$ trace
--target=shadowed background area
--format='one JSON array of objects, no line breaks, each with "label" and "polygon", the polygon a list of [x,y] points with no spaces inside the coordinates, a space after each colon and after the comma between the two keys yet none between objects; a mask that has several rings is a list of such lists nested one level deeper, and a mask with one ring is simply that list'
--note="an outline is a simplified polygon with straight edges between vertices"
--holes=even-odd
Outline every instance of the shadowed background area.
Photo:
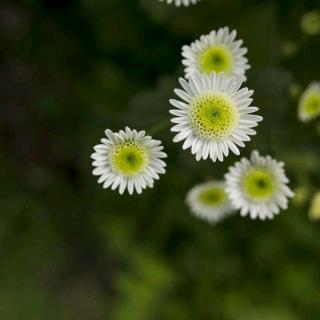
[{"label": "shadowed background area", "polygon": [[[320,121],[303,124],[297,119],[297,101],[300,89],[319,78],[320,37],[303,34],[300,25],[301,16],[320,5],[317,0],[303,1],[203,0],[198,5],[179,9],[156,0],[3,0],[0,5],[0,44],[1,48],[0,85],[1,98],[0,117],[0,178],[2,189],[0,203],[0,318],[4,320],[66,319],[89,320],[184,320],[207,319],[236,320],[282,320],[319,319],[320,235],[319,225],[310,221],[307,214],[313,193],[320,188],[319,145]],[[189,151],[183,151],[180,144],[173,144],[169,127],[169,100],[183,72],[181,64],[181,46],[212,30],[224,26],[235,28],[249,50],[248,56],[251,66],[246,85],[255,90],[254,101],[264,118],[258,129],[258,133],[240,154],[248,156],[253,148],[285,162],[291,186],[298,193],[288,209],[272,221],[262,222],[234,216],[214,227],[193,217],[185,205],[185,194],[193,185],[211,178],[220,179],[238,157],[230,155],[223,163],[197,162]],[[139,196],[121,196],[116,192],[102,189],[91,174],[90,154],[107,127],[117,132],[126,125],[148,132],[162,141],[169,156],[167,173],[150,189]]]}]

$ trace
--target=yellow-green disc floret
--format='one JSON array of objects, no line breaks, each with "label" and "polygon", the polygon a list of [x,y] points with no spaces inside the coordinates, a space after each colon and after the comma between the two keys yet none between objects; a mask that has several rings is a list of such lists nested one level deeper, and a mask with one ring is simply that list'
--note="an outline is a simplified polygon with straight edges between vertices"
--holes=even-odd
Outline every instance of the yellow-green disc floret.
[{"label": "yellow-green disc floret", "polygon": [[200,201],[205,205],[209,206],[213,206],[217,207],[221,205],[225,202],[226,198],[226,194],[222,188],[215,187],[211,187],[201,192],[199,196]]},{"label": "yellow-green disc floret", "polygon": [[216,72],[217,73],[223,72],[229,74],[232,68],[233,64],[233,60],[232,55],[229,48],[225,46],[221,45],[218,45],[207,48],[199,55],[199,59],[198,61],[201,72],[206,73]]},{"label": "yellow-green disc floret", "polygon": [[313,92],[308,95],[303,102],[302,106],[302,110],[301,110],[307,117],[311,119],[317,117],[319,114],[320,116],[320,91],[318,92]]},{"label": "yellow-green disc floret", "polygon": [[268,170],[263,168],[251,168],[244,178],[243,183],[244,190],[248,197],[254,200],[259,201],[264,201],[270,199],[273,195],[276,190],[276,183],[275,178],[272,173]]},{"label": "yellow-green disc floret", "polygon": [[115,171],[121,173],[126,176],[130,177],[138,174],[145,168],[148,163],[148,153],[146,149],[135,141],[125,141],[115,146],[111,152],[110,161],[111,165]]},{"label": "yellow-green disc floret", "polygon": [[193,129],[198,136],[209,139],[216,138],[220,138],[228,136],[239,121],[239,111],[231,100],[221,94],[215,94],[207,93],[209,94],[204,94],[199,97],[195,98],[190,107],[190,118]]}]

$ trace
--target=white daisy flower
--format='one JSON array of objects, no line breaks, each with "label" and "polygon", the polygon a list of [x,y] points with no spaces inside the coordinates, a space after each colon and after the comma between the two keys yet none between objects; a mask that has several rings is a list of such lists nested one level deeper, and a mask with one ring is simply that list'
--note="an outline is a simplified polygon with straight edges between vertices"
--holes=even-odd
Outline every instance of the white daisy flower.
[{"label": "white daisy flower", "polygon": [[250,215],[251,219],[259,218],[263,220],[267,218],[272,219],[274,215],[278,214],[281,209],[287,209],[288,203],[288,198],[294,195],[287,185],[289,181],[285,174],[283,162],[279,162],[273,159],[269,156],[263,157],[256,151],[252,151],[250,160],[242,157],[241,161],[236,162],[234,166],[229,168],[229,172],[225,176],[227,186],[226,190],[232,203],[235,208],[240,209],[241,216]]},{"label": "white daisy flower", "polygon": [[135,191],[140,194],[146,187],[152,188],[155,180],[159,179],[159,174],[164,174],[166,165],[164,161],[159,160],[168,156],[162,151],[163,147],[161,141],[155,140],[150,136],[146,136],[144,131],[136,131],[126,127],[125,131],[121,130],[117,133],[114,133],[110,130],[105,130],[106,138],[101,139],[101,143],[94,147],[95,152],[90,156],[93,160],[93,166],[96,167],[93,171],[93,175],[100,176],[97,183],[103,183],[103,188],[111,187],[112,190],[119,189],[119,193],[123,194],[126,188],[131,195]]},{"label": "white daisy flower", "polygon": [[203,35],[189,46],[188,45],[182,46],[182,54],[183,58],[182,63],[185,67],[185,75],[187,79],[195,72],[207,74],[214,72],[218,73],[223,72],[228,76],[236,76],[245,82],[246,78],[245,73],[250,67],[248,60],[245,56],[248,50],[244,47],[242,47],[243,41],[241,40],[235,40],[237,34],[236,30],[229,31],[228,26],[220,29],[217,31],[213,31],[207,35]]},{"label": "white daisy flower", "polygon": [[252,128],[257,126],[258,122],[262,120],[262,116],[251,115],[259,109],[250,105],[253,100],[250,98],[254,92],[245,88],[240,89],[242,82],[236,77],[226,78],[223,73],[220,74],[212,73],[209,75],[199,74],[195,74],[190,78],[188,82],[182,78],[178,79],[183,89],[175,89],[174,91],[181,100],[170,99],[170,104],[176,108],[169,111],[174,117],[170,120],[177,125],[172,127],[171,131],[179,133],[173,139],[174,143],[184,140],[183,149],[191,148],[191,152],[195,155],[197,160],[210,158],[214,161],[218,160],[223,161],[224,156],[228,156],[230,150],[237,155],[241,154],[238,147],[244,147],[246,141],[250,140],[250,136],[257,133]]},{"label": "white daisy flower", "polygon": [[202,0],[158,0],[162,2],[164,1],[168,3],[169,4],[170,4],[174,3],[176,7],[185,6],[189,6],[191,4],[195,4],[199,2],[200,1]]},{"label": "white daisy flower", "polygon": [[307,89],[303,92],[299,101],[298,108],[298,115],[300,120],[304,122],[307,122],[316,118],[316,117],[320,116],[320,82],[314,82],[309,85]]},{"label": "white daisy flower", "polygon": [[190,208],[191,211],[195,216],[208,221],[211,223],[214,223],[218,221],[231,214],[233,210],[227,195],[225,191],[225,183],[221,181],[211,181],[201,184],[197,185],[191,189],[188,193],[186,198],[186,202]]}]

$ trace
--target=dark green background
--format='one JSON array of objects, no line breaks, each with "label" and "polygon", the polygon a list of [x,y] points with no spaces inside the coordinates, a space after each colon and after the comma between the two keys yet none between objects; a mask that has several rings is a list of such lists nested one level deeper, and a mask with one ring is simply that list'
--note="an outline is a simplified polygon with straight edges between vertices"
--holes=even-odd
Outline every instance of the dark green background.
[{"label": "dark green background", "polygon": [[[319,150],[320,124],[316,121],[307,125],[297,121],[297,98],[288,94],[293,83],[304,88],[311,80],[319,80],[320,36],[307,37],[300,29],[300,18],[306,12],[320,6],[318,1],[299,1],[203,0],[198,5],[179,9],[154,0],[73,0],[20,1],[3,0],[0,5],[0,44],[1,48],[0,87],[1,94],[0,119],[0,171],[1,187],[0,210],[0,320],[100,319],[121,320],[196,320],[201,319],[242,320],[295,320],[320,318],[320,225],[310,223],[307,214],[310,196],[320,187]],[[232,155],[222,163],[207,161],[196,162],[190,151],[183,151],[180,144],[173,144],[169,126],[168,99],[173,97],[173,88],[177,86],[177,77],[183,75],[180,53],[182,44],[188,44],[201,35],[221,26],[236,28],[249,50],[248,55],[252,68],[248,73],[247,86],[255,90],[254,101],[264,118],[258,129],[258,133],[241,153],[246,156],[255,148],[285,162],[291,188],[304,188],[307,199],[292,201],[289,209],[272,221],[262,222],[234,216],[215,227],[192,217],[184,203],[185,194],[193,185],[211,178],[221,179],[229,166],[240,158]],[[167,172],[155,185],[154,189],[145,191],[141,196],[121,196],[109,190],[103,190],[91,173],[90,154],[106,128],[118,131],[126,125],[138,129],[145,129],[157,139],[161,139],[169,156]],[[286,55],[288,43],[296,45],[296,51]]]}]

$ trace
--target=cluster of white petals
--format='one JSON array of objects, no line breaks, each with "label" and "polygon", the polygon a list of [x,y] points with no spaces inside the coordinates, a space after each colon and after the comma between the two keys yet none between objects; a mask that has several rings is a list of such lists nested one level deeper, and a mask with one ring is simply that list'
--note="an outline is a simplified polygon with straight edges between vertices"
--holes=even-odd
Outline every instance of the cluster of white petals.
[{"label": "cluster of white petals", "polygon": [[125,129],[115,133],[110,130],[105,131],[106,137],[101,139],[101,144],[94,146],[94,152],[91,157],[93,161],[92,165],[94,166],[93,175],[100,176],[97,183],[103,183],[103,188],[111,187],[112,190],[119,189],[119,193],[123,194],[126,188],[131,195],[135,192],[140,193],[147,187],[152,188],[155,180],[159,179],[159,175],[165,173],[166,163],[160,159],[168,157],[163,151],[163,147],[160,141],[152,139],[152,137],[146,135],[144,131],[131,130],[128,126]]},{"label": "cluster of white petals", "polygon": [[266,219],[271,219],[276,215],[280,213],[280,209],[287,209],[288,205],[288,198],[293,197],[293,193],[287,185],[289,181],[284,170],[284,163],[276,161],[269,156],[264,157],[259,155],[258,151],[252,151],[250,159],[243,158],[233,166],[229,168],[229,172],[225,175],[226,185],[226,190],[232,203],[235,208],[240,209],[241,216],[249,215],[253,219],[259,218],[263,220]]},{"label": "cluster of white petals", "polygon": [[207,221],[211,223],[215,223],[220,221],[234,212],[229,199],[225,191],[225,183],[222,181],[209,181],[195,186],[187,193],[186,202],[190,209],[193,215],[199,218]]},{"label": "cluster of white petals", "polygon": [[222,73],[218,75],[214,72],[209,75],[201,74],[195,74],[187,81],[182,78],[178,79],[183,89],[175,89],[176,94],[181,100],[171,99],[170,102],[174,108],[169,111],[174,116],[171,120],[175,125],[170,130],[177,133],[173,141],[176,142],[184,141],[182,148],[186,149],[190,148],[197,160],[210,158],[214,161],[218,160],[223,161],[224,157],[228,156],[230,151],[237,155],[240,154],[239,147],[244,147],[246,142],[251,140],[250,136],[255,135],[256,131],[254,129],[262,119],[262,116],[252,114],[259,110],[256,106],[251,106],[253,91],[246,88],[241,88],[242,82],[240,79],[233,77],[227,77]]},{"label": "cluster of white petals", "polygon": [[201,0],[158,0],[162,2],[164,1],[168,4],[173,4],[178,7],[182,6],[186,6],[186,7],[190,5],[191,4],[195,4],[199,2]]},{"label": "cluster of white petals", "polygon": [[[170,104],[174,107],[170,110],[172,126],[171,131],[175,133],[173,143],[182,142],[182,150],[190,149],[197,161],[210,159],[214,162],[223,160],[231,153],[240,156],[240,151],[256,132],[254,129],[263,118],[255,113],[260,109],[252,104],[253,90],[241,86],[246,79],[246,70],[250,68],[246,55],[247,51],[241,39],[236,39],[237,31],[224,27],[202,36],[190,45],[182,48],[183,64],[185,68],[185,78],[179,78],[180,88],[173,90],[179,99],[170,99]],[[217,222],[239,209],[241,217],[249,215],[252,219],[270,219],[288,207],[288,200],[294,195],[287,185],[289,181],[284,170],[284,163],[276,161],[269,156],[261,157],[257,151],[253,151],[250,158],[243,158],[230,167],[224,181],[211,181],[196,185],[188,193],[185,201],[194,215],[211,223]],[[98,183],[102,183],[104,188],[118,189],[121,195],[126,189],[129,194],[140,193],[148,187],[152,188],[155,180],[165,173],[166,164],[162,159],[167,157],[160,141],[153,139],[143,131],[132,130],[128,127],[115,133],[110,130],[105,131],[106,137],[95,147],[92,156],[94,169],[92,175],[99,176]],[[316,83],[309,86],[300,99],[299,108],[299,116],[302,121],[309,121],[320,114],[320,85]],[[160,0],[178,6],[188,6],[201,0]]]},{"label": "cluster of white petals", "polygon": [[186,78],[190,78],[195,72],[201,73],[222,72],[229,76],[235,76],[244,81],[246,80],[246,72],[250,67],[248,60],[245,56],[248,50],[243,46],[243,40],[239,39],[236,39],[237,31],[235,30],[230,31],[228,27],[224,27],[213,31],[206,35],[202,35],[199,39],[189,45],[184,45],[182,48],[182,54],[183,58],[182,63],[185,67],[185,74]]}]

